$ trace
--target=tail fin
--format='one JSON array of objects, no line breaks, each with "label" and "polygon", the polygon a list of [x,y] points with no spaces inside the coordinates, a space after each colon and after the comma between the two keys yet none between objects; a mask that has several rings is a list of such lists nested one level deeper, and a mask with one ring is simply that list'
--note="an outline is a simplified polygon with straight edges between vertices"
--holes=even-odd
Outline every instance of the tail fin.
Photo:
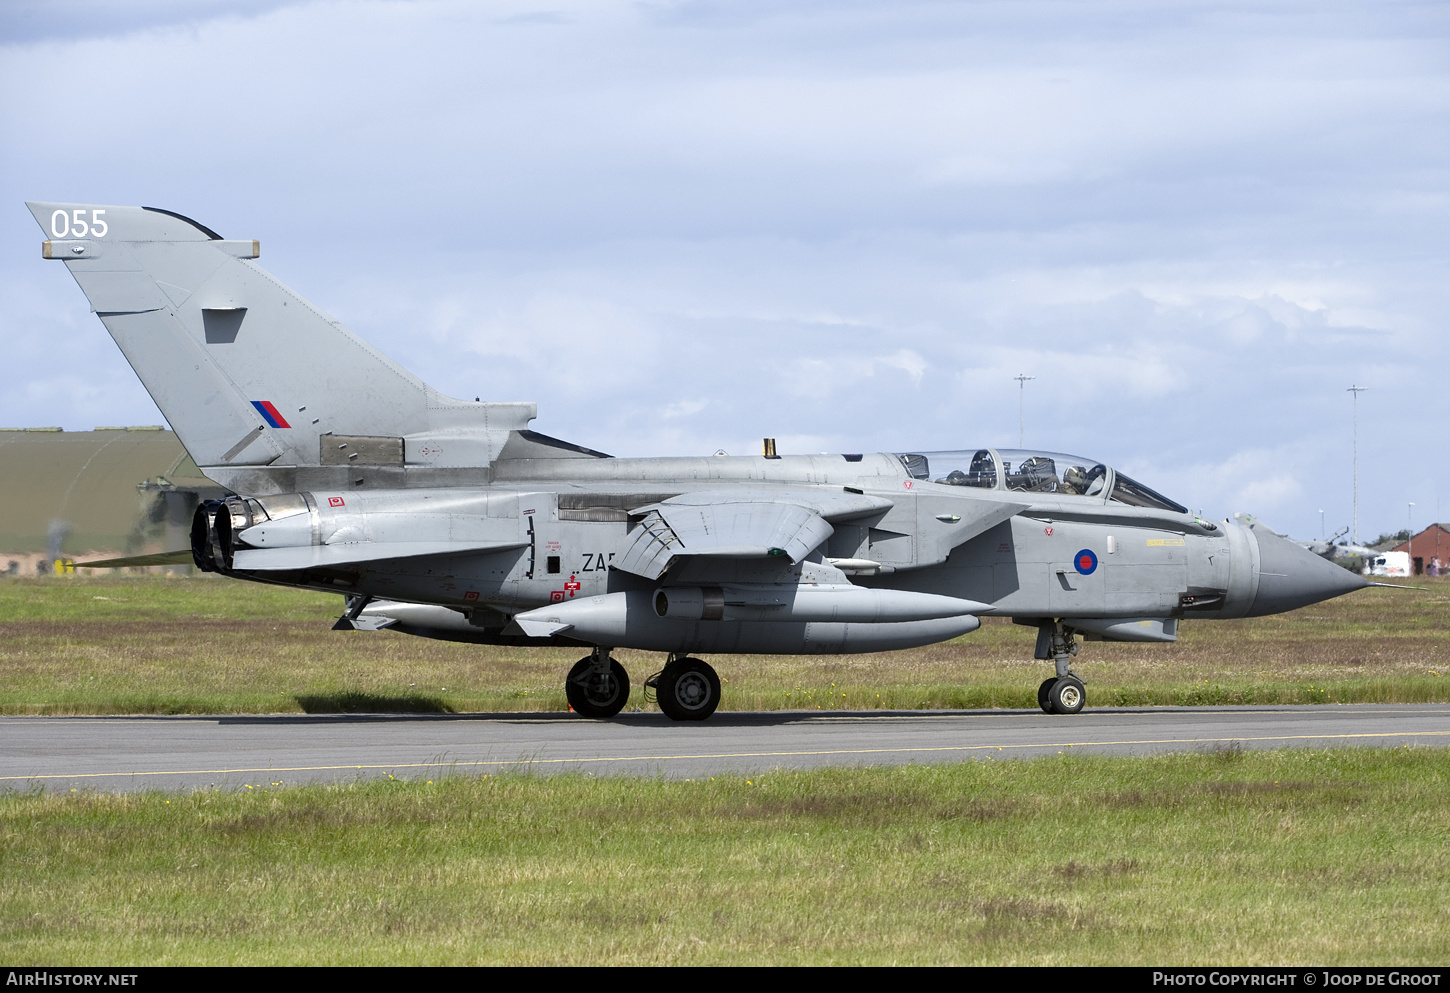
[{"label": "tail fin", "polygon": [[523,431],[536,412],[533,403],[469,403],[442,396],[274,278],[254,261],[260,255],[259,242],[228,240],[187,217],[155,208],[49,203],[26,204],[47,235],[42,256],[62,260],[197,464],[219,481],[234,467],[379,464],[448,467],[489,465],[514,431]]}]

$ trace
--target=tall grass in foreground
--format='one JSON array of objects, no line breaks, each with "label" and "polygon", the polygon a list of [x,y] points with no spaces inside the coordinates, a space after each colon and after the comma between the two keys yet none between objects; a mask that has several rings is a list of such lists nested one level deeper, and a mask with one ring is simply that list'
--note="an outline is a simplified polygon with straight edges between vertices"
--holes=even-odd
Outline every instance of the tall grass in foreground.
[{"label": "tall grass in foreground", "polygon": [[723,777],[702,781],[521,775],[273,789],[263,782],[237,793],[0,795],[0,944],[12,964],[465,964],[906,964],[1445,964],[1450,953],[1450,750],[1228,751],[1147,759],[1065,758]]}]

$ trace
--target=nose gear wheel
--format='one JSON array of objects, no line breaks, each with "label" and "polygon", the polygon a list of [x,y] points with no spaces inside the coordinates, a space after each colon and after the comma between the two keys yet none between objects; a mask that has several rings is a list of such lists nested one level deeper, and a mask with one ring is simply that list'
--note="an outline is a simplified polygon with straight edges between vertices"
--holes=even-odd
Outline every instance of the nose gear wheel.
[{"label": "nose gear wheel", "polygon": [[1047,712],[1067,715],[1079,713],[1085,705],[1086,697],[1084,685],[1076,676],[1069,675],[1051,680],[1047,690],[1047,705],[1042,708]]},{"label": "nose gear wheel", "polygon": [[1057,680],[1057,676],[1047,678],[1039,685],[1037,697],[1039,706],[1044,712],[1049,714],[1054,712],[1050,700],[1050,691]]}]

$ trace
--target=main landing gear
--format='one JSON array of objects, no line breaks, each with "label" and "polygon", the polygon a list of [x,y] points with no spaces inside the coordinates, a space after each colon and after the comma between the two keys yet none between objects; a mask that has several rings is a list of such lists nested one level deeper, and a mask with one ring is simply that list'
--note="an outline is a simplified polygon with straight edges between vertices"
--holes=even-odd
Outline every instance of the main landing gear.
[{"label": "main landing gear", "polygon": [[[703,721],[715,713],[721,698],[721,681],[713,668],[698,658],[671,655],[662,670],[649,678],[645,685],[655,691],[660,710],[674,721]],[[621,664],[610,656],[608,648],[600,647],[573,666],[565,682],[566,695],[571,709],[583,717],[605,719],[617,715],[628,701],[630,686],[628,674]]]},{"label": "main landing gear", "polygon": [[571,709],[582,716],[593,718],[609,718],[618,714],[628,700],[630,684],[626,669],[610,656],[608,648],[599,647],[572,667],[565,681],[565,692]]},{"label": "main landing gear", "polygon": [[671,655],[664,668],[645,682],[647,686],[655,689],[659,708],[669,718],[676,721],[703,721],[712,715],[720,702],[721,683],[714,669],[702,660],[690,657],[678,657]]},{"label": "main landing gear", "polygon": [[1050,714],[1076,714],[1082,710],[1086,701],[1085,687],[1080,677],[1069,669],[1070,660],[1078,654],[1078,645],[1071,629],[1065,628],[1058,620],[1040,624],[1035,657],[1041,659],[1053,659],[1057,675],[1044,681],[1038,688],[1038,703],[1043,711]]}]

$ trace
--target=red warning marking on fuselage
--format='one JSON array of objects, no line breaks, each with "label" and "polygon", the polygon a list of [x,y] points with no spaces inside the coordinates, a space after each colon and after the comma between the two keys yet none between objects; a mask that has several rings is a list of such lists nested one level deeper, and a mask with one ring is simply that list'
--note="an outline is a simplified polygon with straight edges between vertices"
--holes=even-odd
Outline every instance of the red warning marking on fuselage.
[{"label": "red warning marking on fuselage", "polygon": [[1047,536],[1052,536],[1054,529],[1051,527],[1044,527],[1044,534]]},{"label": "red warning marking on fuselage", "polygon": [[559,591],[551,591],[550,596],[550,602],[559,602],[565,600],[565,592],[561,590]]},{"label": "red warning marking on fuselage", "polygon": [[328,501],[330,507],[340,507],[345,506],[345,500],[341,497],[330,497]]},{"label": "red warning marking on fuselage", "polygon": [[466,591],[463,598],[466,601],[476,601],[479,597],[479,593],[476,591]]}]

